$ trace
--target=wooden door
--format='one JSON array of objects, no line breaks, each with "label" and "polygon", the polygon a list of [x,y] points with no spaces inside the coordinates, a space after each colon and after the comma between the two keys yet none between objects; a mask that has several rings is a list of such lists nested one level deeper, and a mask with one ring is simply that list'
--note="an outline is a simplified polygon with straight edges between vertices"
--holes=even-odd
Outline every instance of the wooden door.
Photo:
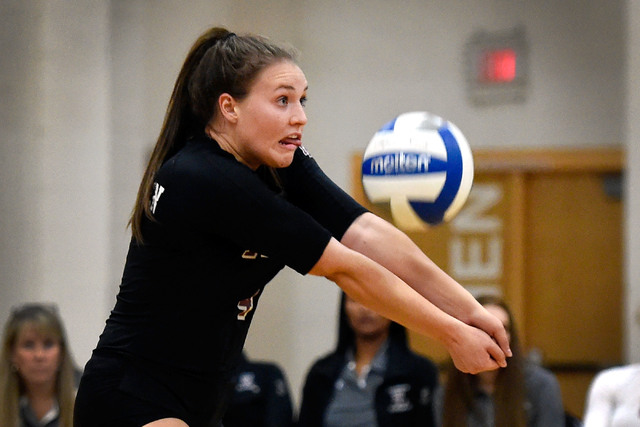
[{"label": "wooden door", "polygon": [[[576,150],[478,150],[474,152],[475,170],[474,184],[465,206],[452,222],[422,231],[407,231],[408,235],[440,266],[474,294],[493,292],[503,294],[513,310],[525,350],[535,352],[546,366],[555,373],[561,384],[565,406],[572,413],[582,417],[586,391],[596,371],[622,362],[622,200],[620,196],[623,153],[616,148]],[[363,192],[360,173],[361,155],[355,155],[352,167],[352,195],[376,214],[393,222],[388,206],[369,204]],[[448,361],[448,356],[440,344],[410,333],[412,347],[440,363]]]}]

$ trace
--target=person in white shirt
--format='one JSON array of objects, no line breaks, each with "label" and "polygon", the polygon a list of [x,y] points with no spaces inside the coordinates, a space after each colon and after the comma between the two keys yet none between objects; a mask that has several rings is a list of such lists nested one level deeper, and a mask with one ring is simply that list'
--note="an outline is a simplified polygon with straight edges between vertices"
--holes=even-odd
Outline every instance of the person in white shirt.
[{"label": "person in white shirt", "polygon": [[599,373],[592,382],[587,397],[587,404],[584,419],[584,427],[635,427],[640,426],[640,364],[633,364],[624,366],[609,368]]}]

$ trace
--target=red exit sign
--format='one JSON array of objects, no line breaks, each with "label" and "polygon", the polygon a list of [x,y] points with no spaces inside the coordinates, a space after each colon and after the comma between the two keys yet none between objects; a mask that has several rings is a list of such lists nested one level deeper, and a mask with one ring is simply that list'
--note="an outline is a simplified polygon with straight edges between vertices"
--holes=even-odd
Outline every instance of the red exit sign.
[{"label": "red exit sign", "polygon": [[472,103],[478,106],[525,102],[527,96],[529,60],[528,55],[528,45],[524,28],[520,25],[511,29],[493,32],[479,31],[472,33],[465,47],[465,74],[469,98]]},{"label": "red exit sign", "polygon": [[510,48],[495,50],[488,50],[483,53],[479,65],[478,81],[492,83],[508,83],[515,80],[517,73],[517,54],[515,50]]}]

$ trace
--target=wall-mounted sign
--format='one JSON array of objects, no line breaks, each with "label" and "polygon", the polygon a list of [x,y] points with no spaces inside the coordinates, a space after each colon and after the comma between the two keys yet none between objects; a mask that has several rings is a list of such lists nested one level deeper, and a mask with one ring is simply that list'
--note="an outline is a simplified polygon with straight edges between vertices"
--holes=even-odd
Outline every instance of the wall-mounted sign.
[{"label": "wall-mounted sign", "polygon": [[520,26],[506,31],[494,32],[478,31],[471,35],[465,50],[465,70],[469,99],[475,105],[493,105],[507,103],[524,102],[526,98],[528,75],[528,52],[524,29]]}]

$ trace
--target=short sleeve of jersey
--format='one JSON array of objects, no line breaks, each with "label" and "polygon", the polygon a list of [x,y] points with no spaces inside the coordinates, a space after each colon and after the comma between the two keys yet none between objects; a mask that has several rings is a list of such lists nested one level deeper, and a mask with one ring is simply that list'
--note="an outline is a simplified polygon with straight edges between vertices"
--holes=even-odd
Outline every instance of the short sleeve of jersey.
[{"label": "short sleeve of jersey", "polygon": [[303,147],[296,151],[292,165],[279,171],[283,180],[288,199],[310,215],[331,232],[332,236],[340,240],[346,231],[356,218],[366,212],[367,210],[333,182],[321,169],[315,160],[314,160]]},{"label": "short sleeve of jersey", "polygon": [[291,203],[268,187],[255,172],[238,162],[232,157],[218,148],[212,140],[192,142],[162,167],[155,180],[161,188],[152,199],[154,217],[160,225],[182,230],[189,234],[200,236],[200,240],[220,241],[275,258],[302,274],[306,274],[320,258],[331,237],[331,233],[301,207]]}]

